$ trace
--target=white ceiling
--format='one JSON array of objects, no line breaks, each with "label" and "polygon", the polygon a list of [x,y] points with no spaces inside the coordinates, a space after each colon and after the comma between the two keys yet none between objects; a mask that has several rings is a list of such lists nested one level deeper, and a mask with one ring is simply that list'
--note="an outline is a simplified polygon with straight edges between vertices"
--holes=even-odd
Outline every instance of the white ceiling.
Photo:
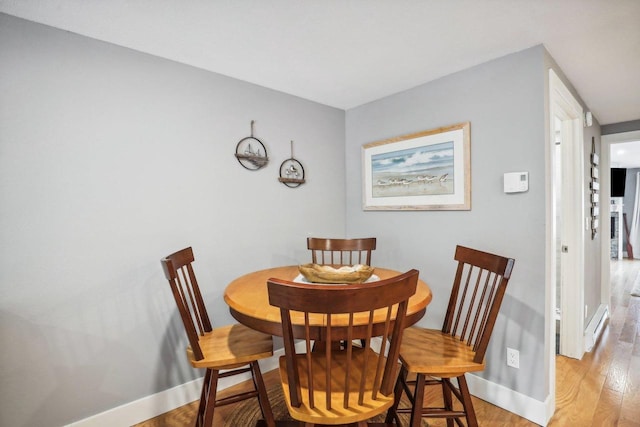
[{"label": "white ceiling", "polygon": [[622,168],[640,168],[640,141],[630,141],[632,142],[615,143],[610,145],[610,163],[611,167]]},{"label": "white ceiling", "polygon": [[348,109],[413,87],[483,62],[543,43],[602,125],[640,119],[640,0],[234,0],[0,0],[0,11],[9,14],[205,69],[342,109]]}]

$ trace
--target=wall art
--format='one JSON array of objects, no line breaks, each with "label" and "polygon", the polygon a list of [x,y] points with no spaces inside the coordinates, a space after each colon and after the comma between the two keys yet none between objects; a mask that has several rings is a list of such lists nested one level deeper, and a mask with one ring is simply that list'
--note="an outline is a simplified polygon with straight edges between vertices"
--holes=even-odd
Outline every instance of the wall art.
[{"label": "wall art", "polygon": [[363,174],[363,210],[471,210],[470,128],[470,122],[462,123],[365,144],[362,148]]}]

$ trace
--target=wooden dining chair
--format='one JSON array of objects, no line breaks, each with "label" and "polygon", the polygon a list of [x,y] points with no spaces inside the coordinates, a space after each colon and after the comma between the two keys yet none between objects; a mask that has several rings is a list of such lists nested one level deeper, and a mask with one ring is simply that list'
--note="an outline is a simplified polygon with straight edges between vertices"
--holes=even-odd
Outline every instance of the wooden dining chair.
[{"label": "wooden dining chair", "polygon": [[[371,261],[372,251],[376,249],[377,238],[358,238],[350,239],[328,238],[317,238],[309,237],[307,240],[308,249],[311,250],[312,259],[312,263],[324,265],[352,265],[361,264],[371,266]],[[365,345],[362,339],[360,344]],[[343,348],[345,343],[342,343]]]},{"label": "wooden dining chair", "polygon": [[[385,412],[394,402],[393,392],[399,366],[398,353],[404,327],[408,299],[415,293],[418,277],[418,270],[411,270],[395,277],[367,284],[329,285],[306,284],[270,278],[267,283],[270,304],[280,308],[285,354],[279,360],[280,376],[286,403],[291,417],[306,426],[319,425],[348,425],[367,426],[366,420]],[[325,326],[312,328],[309,318],[319,314],[325,315]],[[380,337],[381,347],[377,353],[371,347],[373,337]],[[295,339],[304,339],[304,349],[297,353]],[[353,345],[352,339],[365,339],[365,346],[361,348]],[[303,320],[304,326],[293,327],[292,318]],[[341,349],[333,343],[347,341],[347,349]],[[312,344],[314,340],[324,343],[314,349]]]},{"label": "wooden dining chair", "polygon": [[371,265],[371,257],[372,251],[376,249],[376,238],[359,238],[351,239],[319,238],[309,237],[307,240],[307,247],[311,251],[312,259],[312,263],[324,265],[353,265],[358,264]]},{"label": "wooden dining chair", "polygon": [[[192,267],[194,259],[192,248],[188,247],[166,257],[161,261],[165,275],[169,283],[187,334],[190,345],[187,349],[187,356],[193,368],[206,368],[195,425],[197,427],[212,427],[215,407],[233,403],[247,399],[257,397],[266,425],[270,427],[274,427],[275,423],[260,369],[257,361],[273,356],[272,336],[255,331],[239,324],[234,324],[213,329]],[[254,389],[216,400],[217,379],[250,372],[253,380]]]},{"label": "wooden dining chair", "polygon": [[[402,366],[395,390],[396,400],[388,413],[386,421],[394,420],[401,426],[397,413],[411,413],[410,427],[420,426],[421,417],[434,418],[446,418],[448,427],[452,427],[454,420],[458,426],[463,426],[461,419],[465,417],[467,426],[474,427],[478,425],[464,373],[480,371],[485,368],[484,357],[501,304],[514,264],[512,259],[464,247],[457,246],[455,256],[458,265],[442,330],[411,327],[406,329],[400,351]],[[443,395],[443,407],[423,407],[425,386],[440,385]],[[398,408],[403,392],[407,394],[412,408]],[[452,393],[461,404],[454,408]],[[452,378],[457,379],[458,389],[452,384]]]}]

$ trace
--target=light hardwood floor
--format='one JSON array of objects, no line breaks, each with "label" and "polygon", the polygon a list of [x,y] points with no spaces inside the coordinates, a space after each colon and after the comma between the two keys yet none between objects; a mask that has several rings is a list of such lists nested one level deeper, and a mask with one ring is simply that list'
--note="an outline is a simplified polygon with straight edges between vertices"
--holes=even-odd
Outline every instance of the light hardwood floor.
[{"label": "light hardwood floor", "polygon": [[[640,297],[630,297],[630,291],[640,271],[640,260],[623,260],[611,262],[612,301],[610,320],[601,338],[592,352],[586,354],[581,361],[560,356],[556,357],[556,412],[548,425],[552,427],[603,427],[607,426],[628,427],[640,427]],[[521,427],[536,426],[536,424],[479,399],[473,398],[480,426],[487,427],[512,426]],[[197,403],[192,403],[139,424],[135,427],[179,427],[192,425]],[[214,426],[222,425],[233,409],[234,404],[216,409]],[[280,383],[276,370],[264,374],[267,387]],[[445,422],[431,421],[432,426],[445,426]],[[237,386],[247,388],[246,383]]]}]

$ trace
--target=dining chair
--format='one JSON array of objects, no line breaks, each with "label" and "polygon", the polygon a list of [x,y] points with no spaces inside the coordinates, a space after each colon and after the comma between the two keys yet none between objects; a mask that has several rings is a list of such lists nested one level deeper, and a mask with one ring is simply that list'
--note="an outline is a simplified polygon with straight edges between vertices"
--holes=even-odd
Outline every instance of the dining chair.
[{"label": "dining chair", "polygon": [[[247,399],[257,397],[266,425],[270,427],[274,427],[275,423],[258,361],[273,356],[272,336],[261,333],[239,324],[213,328],[200,291],[192,265],[194,258],[192,248],[188,247],[165,257],[161,262],[166,277],[169,283],[188,337],[187,357],[193,367],[206,369],[195,425],[197,427],[209,427],[213,425],[214,408]],[[242,392],[220,399],[216,398],[218,379],[235,375],[242,374],[250,371],[253,382],[253,390]]]},{"label": "dining chair", "polygon": [[[394,401],[393,391],[399,367],[398,354],[403,332],[408,299],[415,293],[418,277],[418,270],[411,270],[396,277],[366,284],[332,285],[304,284],[272,278],[267,281],[269,302],[280,309],[285,354],[279,358],[280,377],[286,403],[291,417],[305,426],[322,425],[377,425],[384,426],[393,424],[366,424],[367,420],[379,414],[384,414]],[[319,329],[310,327],[309,318],[318,314],[325,316],[325,325]],[[365,347],[353,346],[352,339],[365,339]],[[381,344],[378,352],[371,348],[372,340]],[[331,344],[347,341],[346,350]],[[304,347],[298,350],[294,342],[299,338]],[[298,319],[303,324],[294,328],[292,318]],[[323,345],[312,347],[313,340],[321,341]]]},{"label": "dining chair", "polygon": [[312,259],[312,263],[326,265],[352,265],[356,264],[371,265],[371,257],[372,251],[376,249],[376,238],[360,238],[348,239],[326,238],[319,238],[309,237],[307,240],[307,247],[311,251]]},{"label": "dining chair", "polygon": [[[309,237],[307,240],[307,245],[312,255],[312,263],[324,265],[350,265],[361,264],[370,266],[372,251],[376,249],[377,238],[358,238],[350,239],[328,238],[317,238]],[[360,344],[364,345],[363,339]],[[343,348],[345,343],[342,343]]]},{"label": "dining chair", "polygon": [[[420,426],[421,418],[447,418],[447,426],[452,427],[454,420],[458,426],[463,426],[461,419],[466,419],[467,426],[474,427],[478,425],[464,373],[482,371],[485,367],[484,357],[514,264],[514,259],[504,257],[457,245],[455,255],[458,265],[442,330],[426,329],[414,326],[406,329],[400,351],[401,371],[396,385],[394,405],[387,414],[387,422],[393,419],[401,426],[397,413],[411,413],[410,427]],[[432,385],[441,386],[444,407],[424,407],[424,387]],[[400,408],[399,403],[404,391],[413,406]],[[459,402],[454,409],[452,394]],[[457,380],[458,388],[452,382],[453,377]]]}]

